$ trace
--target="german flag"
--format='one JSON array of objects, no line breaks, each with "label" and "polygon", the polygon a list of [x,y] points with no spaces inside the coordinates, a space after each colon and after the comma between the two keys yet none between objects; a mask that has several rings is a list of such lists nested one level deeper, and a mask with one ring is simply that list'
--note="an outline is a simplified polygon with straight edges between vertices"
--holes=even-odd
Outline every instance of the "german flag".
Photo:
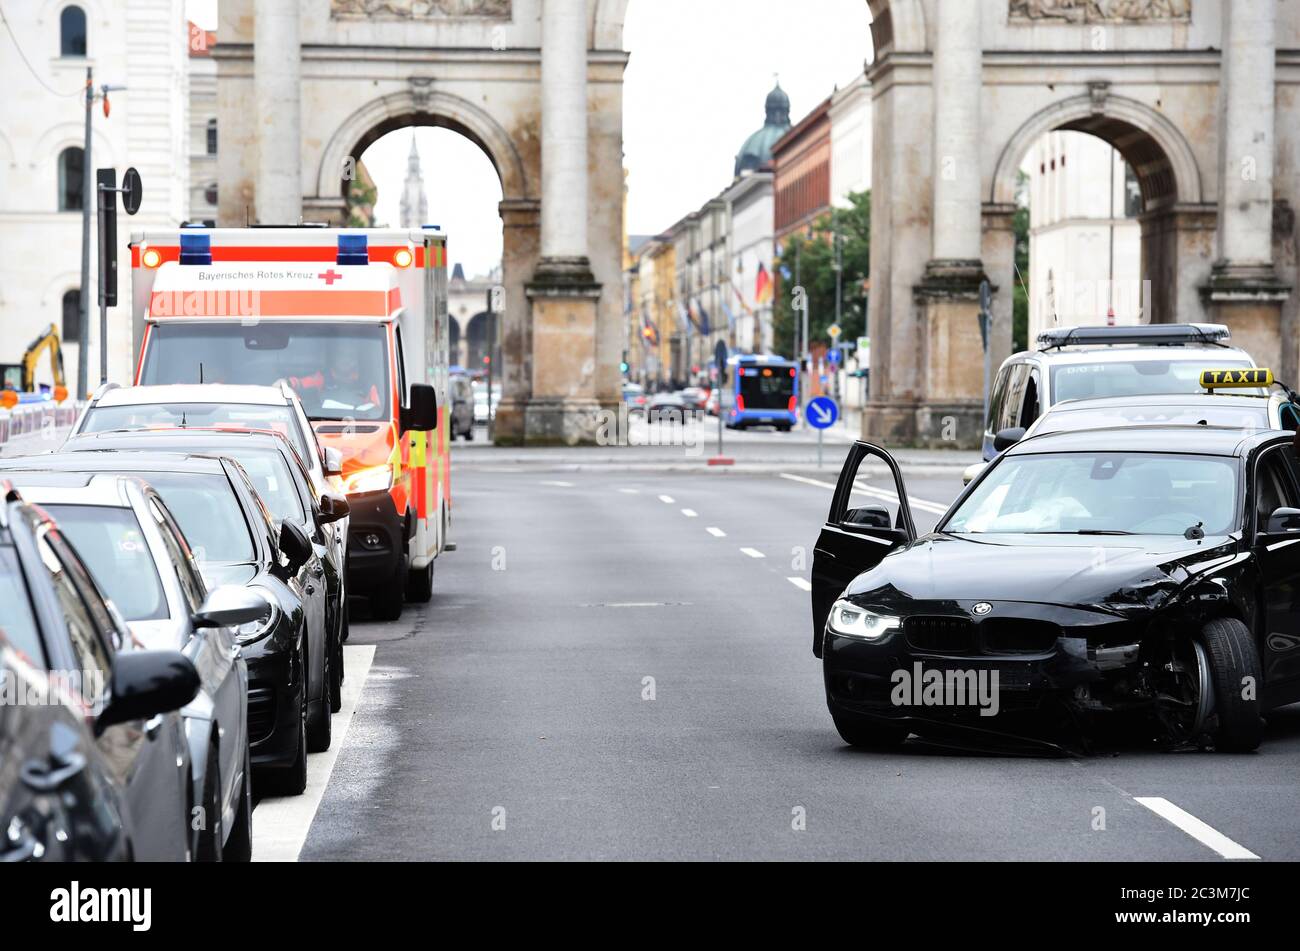
[{"label": "german flag", "polygon": [[759,305],[770,303],[773,296],[773,286],[771,277],[764,264],[760,262],[755,285],[755,302]]}]

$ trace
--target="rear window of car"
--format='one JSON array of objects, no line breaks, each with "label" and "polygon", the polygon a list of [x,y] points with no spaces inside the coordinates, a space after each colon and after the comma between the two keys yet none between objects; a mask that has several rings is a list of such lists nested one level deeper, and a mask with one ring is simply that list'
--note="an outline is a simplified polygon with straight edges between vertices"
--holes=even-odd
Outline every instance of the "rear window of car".
[{"label": "rear window of car", "polygon": [[16,550],[10,545],[0,545],[0,636],[32,665],[44,669],[47,665],[46,659],[25,581],[19,563]]},{"label": "rear window of car", "polygon": [[[1203,359],[1158,359],[1110,360],[1087,363],[1072,363],[1052,367],[1052,404],[1073,399],[1194,393],[1203,392],[1199,384],[1201,372],[1208,368],[1236,369],[1252,366],[1248,361],[1217,360],[1211,354]],[[1240,391],[1260,396],[1264,393],[1263,388]]]},{"label": "rear window of car", "polygon": [[166,472],[132,472],[153,485],[175,518],[197,561],[247,563],[256,561],[256,547],[234,488],[224,473]]},{"label": "rear window of car", "polygon": [[305,434],[301,432],[297,417],[289,405],[272,405],[225,403],[176,403],[172,404],[142,404],[111,406],[95,405],[89,411],[82,431],[90,433],[133,431],[152,428],[207,428],[222,427],[277,431],[287,437],[303,459],[310,458]]},{"label": "rear window of car", "polygon": [[100,587],[128,621],[164,619],[169,616],[168,605],[154,560],[133,509],[104,506],[47,504],[42,507],[54,518],[63,534],[72,544],[95,578]]}]

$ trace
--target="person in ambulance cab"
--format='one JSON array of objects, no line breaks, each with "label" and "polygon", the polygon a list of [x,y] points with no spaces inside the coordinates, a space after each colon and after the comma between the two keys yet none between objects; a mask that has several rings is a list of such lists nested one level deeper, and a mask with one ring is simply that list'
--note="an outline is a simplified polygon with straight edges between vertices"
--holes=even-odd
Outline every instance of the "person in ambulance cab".
[{"label": "person in ambulance cab", "polygon": [[305,377],[290,377],[289,382],[305,401],[317,402],[316,408],[321,411],[363,411],[375,409],[380,403],[378,388],[372,384],[367,388],[362,382],[358,359],[352,351],[345,349],[338,353],[326,369]]}]

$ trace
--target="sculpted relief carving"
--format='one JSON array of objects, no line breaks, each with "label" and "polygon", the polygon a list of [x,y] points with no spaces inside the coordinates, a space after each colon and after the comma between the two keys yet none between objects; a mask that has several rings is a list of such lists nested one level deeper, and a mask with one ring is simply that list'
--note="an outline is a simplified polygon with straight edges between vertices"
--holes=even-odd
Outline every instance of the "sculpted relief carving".
[{"label": "sculpted relief carving", "polygon": [[507,18],[511,16],[511,0],[331,0],[331,16],[337,18],[425,19],[442,18],[463,18],[474,17]]},{"label": "sculpted relief carving", "polygon": [[1183,20],[1190,19],[1191,0],[1010,0],[1010,16],[1011,20],[1058,21],[1070,23],[1127,22]]}]

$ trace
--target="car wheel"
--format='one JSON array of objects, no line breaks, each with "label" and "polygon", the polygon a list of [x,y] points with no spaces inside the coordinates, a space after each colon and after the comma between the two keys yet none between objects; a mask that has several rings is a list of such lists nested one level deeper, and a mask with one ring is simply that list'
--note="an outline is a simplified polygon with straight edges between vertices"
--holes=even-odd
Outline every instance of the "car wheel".
[{"label": "car wheel", "polygon": [[208,752],[208,762],[206,766],[201,819],[203,824],[199,830],[196,860],[200,862],[221,862],[223,857],[222,845],[224,836],[221,823],[222,813],[220,798],[221,785],[219,771],[219,751],[216,742],[210,742]]},{"label": "car wheel", "polygon": [[899,746],[910,734],[906,727],[876,721],[832,708],[831,712],[834,723],[842,739],[849,745],[860,748],[883,750]]},{"label": "car wheel", "polygon": [[400,618],[405,598],[405,589],[408,572],[404,557],[397,569],[389,580],[375,588],[371,596],[371,608],[373,616],[378,620],[394,621]]},{"label": "car wheel", "polygon": [[344,676],[344,666],[342,644],[340,631],[333,640],[331,655],[330,675],[330,713],[338,713],[342,705],[341,693]]},{"label": "car wheel", "polygon": [[1260,663],[1254,640],[1246,626],[1236,619],[1221,618],[1209,622],[1202,628],[1200,640],[1207,660],[1212,699],[1205,725],[1219,752],[1248,752],[1256,749],[1262,740],[1263,732],[1258,695],[1262,680]]},{"label": "car wheel", "polygon": [[434,571],[434,563],[432,559],[424,569],[410,571],[405,596],[407,600],[414,603],[427,603],[431,598],[432,594]]},{"label": "car wheel", "polygon": [[225,862],[250,862],[252,855],[252,840],[251,817],[252,808],[250,755],[247,742],[245,750],[243,779],[239,795],[239,804],[233,822],[231,830],[224,847],[222,857]]},{"label": "car wheel", "polygon": [[308,752],[315,753],[327,751],[332,743],[333,676],[333,646],[327,643],[324,648],[323,679],[323,695],[314,715],[310,714],[307,727]]}]

